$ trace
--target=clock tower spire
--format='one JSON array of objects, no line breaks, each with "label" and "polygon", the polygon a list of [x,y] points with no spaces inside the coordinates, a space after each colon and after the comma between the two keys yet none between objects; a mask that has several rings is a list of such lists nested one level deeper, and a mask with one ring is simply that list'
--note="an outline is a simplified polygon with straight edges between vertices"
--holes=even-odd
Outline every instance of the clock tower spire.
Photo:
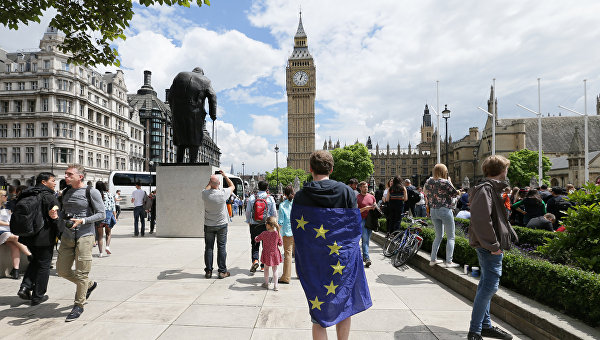
[{"label": "clock tower spire", "polygon": [[288,160],[287,165],[293,168],[298,168],[309,172],[309,159],[310,155],[315,149],[315,106],[316,84],[316,73],[314,61],[308,49],[307,40],[307,36],[304,29],[300,12],[299,22],[297,31],[294,37],[294,49],[291,56],[289,57],[286,69],[286,87],[288,102]]}]

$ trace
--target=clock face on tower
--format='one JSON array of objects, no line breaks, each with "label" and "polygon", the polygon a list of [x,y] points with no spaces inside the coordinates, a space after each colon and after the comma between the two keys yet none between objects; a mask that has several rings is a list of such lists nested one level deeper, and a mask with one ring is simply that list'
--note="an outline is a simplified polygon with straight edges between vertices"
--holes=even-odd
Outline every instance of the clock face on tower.
[{"label": "clock face on tower", "polygon": [[304,71],[299,71],[294,74],[293,79],[294,84],[298,86],[302,86],[306,84],[307,83],[309,78],[307,73]]}]

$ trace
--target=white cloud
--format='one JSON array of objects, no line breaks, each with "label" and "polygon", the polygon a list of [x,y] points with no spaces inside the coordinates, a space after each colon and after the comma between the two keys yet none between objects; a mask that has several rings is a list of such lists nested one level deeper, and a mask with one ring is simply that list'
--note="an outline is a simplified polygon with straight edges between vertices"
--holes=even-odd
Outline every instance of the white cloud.
[{"label": "white cloud", "polygon": [[253,128],[253,132],[258,135],[271,136],[279,136],[282,134],[281,127],[281,120],[277,117],[266,115],[257,115],[251,114],[250,116],[253,120],[252,126]]}]

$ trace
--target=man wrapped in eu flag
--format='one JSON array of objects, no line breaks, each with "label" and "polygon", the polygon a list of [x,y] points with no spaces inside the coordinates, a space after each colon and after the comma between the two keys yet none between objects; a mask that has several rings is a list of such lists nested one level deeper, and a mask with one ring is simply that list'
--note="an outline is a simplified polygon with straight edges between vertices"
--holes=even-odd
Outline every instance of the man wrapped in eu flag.
[{"label": "man wrapped in eu flag", "polygon": [[305,293],[313,325],[312,332],[314,339],[327,339],[326,328],[335,324],[338,339],[347,339],[350,331],[351,316],[367,309],[372,306],[370,294],[365,275],[359,243],[361,236],[361,216],[357,204],[355,193],[347,186],[342,183],[329,179],[334,164],[332,155],[326,150],[317,150],[310,155],[310,170],[314,182],[307,183],[295,196],[290,217],[296,250],[295,260],[297,273]]}]

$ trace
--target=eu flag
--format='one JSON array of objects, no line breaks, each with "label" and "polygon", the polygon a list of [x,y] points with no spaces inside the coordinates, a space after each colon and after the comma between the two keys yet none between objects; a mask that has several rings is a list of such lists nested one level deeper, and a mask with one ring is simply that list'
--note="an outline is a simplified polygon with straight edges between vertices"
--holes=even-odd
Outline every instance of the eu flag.
[{"label": "eu flag", "polygon": [[305,292],[311,316],[323,327],[329,327],[353,315],[369,308],[372,304],[364,270],[359,242],[361,235],[361,218],[359,209],[310,207],[294,204],[290,216],[296,250],[295,261],[298,276]]}]

